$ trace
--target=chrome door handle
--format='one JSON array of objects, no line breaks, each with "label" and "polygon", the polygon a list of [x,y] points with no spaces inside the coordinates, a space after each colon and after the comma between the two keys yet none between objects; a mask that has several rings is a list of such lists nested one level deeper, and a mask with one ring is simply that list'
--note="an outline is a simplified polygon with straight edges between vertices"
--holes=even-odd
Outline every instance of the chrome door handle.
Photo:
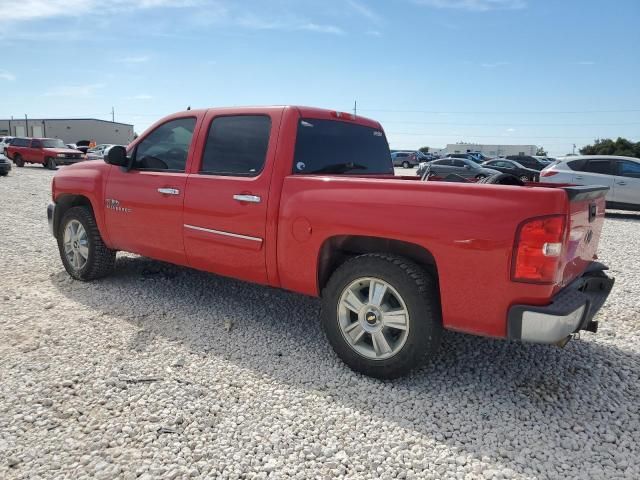
[{"label": "chrome door handle", "polygon": [[233,194],[233,199],[240,202],[259,203],[261,202],[261,197],[259,196],[248,194]]},{"label": "chrome door handle", "polygon": [[162,194],[165,195],[179,195],[181,191],[175,188],[158,188],[157,191]]},{"label": "chrome door handle", "polygon": [[617,182],[618,185],[623,185],[623,186],[627,184],[627,183],[623,181],[621,182]]},{"label": "chrome door handle", "polygon": [[575,179],[580,180],[584,179],[583,178],[582,176],[575,176]]}]

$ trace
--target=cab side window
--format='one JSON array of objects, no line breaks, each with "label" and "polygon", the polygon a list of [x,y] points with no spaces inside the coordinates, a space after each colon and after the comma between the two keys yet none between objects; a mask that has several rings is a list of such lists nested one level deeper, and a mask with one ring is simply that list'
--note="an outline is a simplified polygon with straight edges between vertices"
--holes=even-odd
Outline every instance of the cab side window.
[{"label": "cab side window", "polygon": [[191,142],[196,121],[195,117],[188,117],[171,120],[159,126],[148,135],[136,146],[132,168],[138,170],[184,172],[189,149]]},{"label": "cab side window", "polygon": [[271,122],[270,117],[263,115],[238,115],[216,117],[211,124],[204,152],[200,174],[253,177],[259,175],[264,166],[268,147],[271,128]]},{"label": "cab side window", "polygon": [[609,175],[614,174],[612,166],[610,160],[589,160],[586,164],[582,169],[582,171],[590,173],[607,174]]}]

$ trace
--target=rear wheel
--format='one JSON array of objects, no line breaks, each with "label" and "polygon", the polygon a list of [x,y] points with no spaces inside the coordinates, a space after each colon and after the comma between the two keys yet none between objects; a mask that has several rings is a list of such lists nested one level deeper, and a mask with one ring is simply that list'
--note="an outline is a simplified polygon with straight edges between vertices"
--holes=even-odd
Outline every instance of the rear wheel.
[{"label": "rear wheel", "polygon": [[386,379],[399,377],[420,365],[437,351],[442,330],[437,288],[434,279],[415,263],[403,257],[379,254],[368,254],[353,258],[342,265],[333,274],[323,292],[322,324],[328,339],[337,355],[353,370],[378,378]]},{"label": "rear wheel", "polygon": [[79,280],[88,281],[103,277],[112,272],[115,263],[116,251],[108,248],[103,241],[92,213],[89,208],[81,206],[71,208],[65,213],[60,223],[57,234],[57,238],[60,255],[64,266],[69,275]]},{"label": "rear wheel", "polygon": [[410,168],[410,165],[408,161],[404,161],[402,165],[404,169],[405,168],[406,169]]},{"label": "rear wheel", "polygon": [[530,180],[528,176],[524,175],[522,175],[518,178],[523,182],[528,182]]},{"label": "rear wheel", "polygon": [[56,169],[56,163],[54,159],[50,157],[48,157],[45,161],[44,165],[47,169],[54,170]]},{"label": "rear wheel", "polygon": [[24,162],[20,154],[15,154],[13,160],[17,167],[22,167],[24,166]]},{"label": "rear wheel", "polygon": [[483,174],[480,174],[475,177],[477,180],[481,180],[485,178],[487,178],[487,176]]}]

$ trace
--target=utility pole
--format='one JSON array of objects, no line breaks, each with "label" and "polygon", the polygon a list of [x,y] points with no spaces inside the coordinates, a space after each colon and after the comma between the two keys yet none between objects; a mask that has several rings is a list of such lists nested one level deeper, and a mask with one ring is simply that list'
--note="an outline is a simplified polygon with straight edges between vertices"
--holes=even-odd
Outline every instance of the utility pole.
[{"label": "utility pole", "polygon": [[572,154],[575,155],[576,144],[573,144],[573,149]]},{"label": "utility pole", "polygon": [[357,100],[354,100],[354,117],[357,116]]},{"label": "utility pole", "polygon": [[112,118],[112,122],[115,122],[115,116],[114,107],[112,106],[111,114]]},{"label": "utility pole", "polygon": [[25,114],[25,136],[29,137],[28,126],[28,120],[26,112]]}]

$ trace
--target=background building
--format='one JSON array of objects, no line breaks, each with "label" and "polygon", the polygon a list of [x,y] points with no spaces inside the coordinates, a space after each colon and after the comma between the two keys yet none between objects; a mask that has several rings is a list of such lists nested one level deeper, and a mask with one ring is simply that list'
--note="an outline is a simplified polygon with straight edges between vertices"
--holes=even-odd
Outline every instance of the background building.
[{"label": "background building", "polygon": [[10,120],[0,120],[0,135],[23,137],[42,137],[62,139],[66,143],[77,143],[83,140],[89,141],[94,140],[97,144],[106,143],[126,145],[132,141],[134,137],[133,125],[96,119],[14,119]]},{"label": "background building", "polygon": [[489,157],[515,155],[536,155],[538,148],[536,145],[493,145],[471,144],[461,143],[459,144],[448,144],[446,148],[444,149],[446,154],[455,153],[460,153],[479,152]]}]

